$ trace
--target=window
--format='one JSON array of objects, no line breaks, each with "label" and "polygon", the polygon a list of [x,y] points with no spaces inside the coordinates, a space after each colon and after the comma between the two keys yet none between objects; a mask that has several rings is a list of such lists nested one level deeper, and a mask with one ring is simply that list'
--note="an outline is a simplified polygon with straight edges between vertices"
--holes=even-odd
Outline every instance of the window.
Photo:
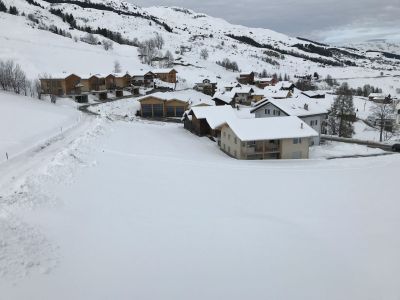
[{"label": "window", "polygon": [[223,137],[226,137],[226,132],[223,132]]},{"label": "window", "polygon": [[234,138],[234,143],[237,144],[237,137]]},{"label": "window", "polygon": [[230,153],[230,146],[228,146],[228,153]]},{"label": "window", "polygon": [[228,140],[230,140],[230,134],[228,134]]},{"label": "window", "polygon": [[245,147],[246,145],[246,143],[244,142],[242,142],[242,147]]},{"label": "window", "polygon": [[223,148],[225,151],[226,146],[225,148],[225,144],[223,144]]},{"label": "window", "polygon": [[265,109],[265,114],[271,115],[270,114],[270,109]]},{"label": "window", "polygon": [[293,144],[301,144],[301,138],[294,138],[293,140]]}]

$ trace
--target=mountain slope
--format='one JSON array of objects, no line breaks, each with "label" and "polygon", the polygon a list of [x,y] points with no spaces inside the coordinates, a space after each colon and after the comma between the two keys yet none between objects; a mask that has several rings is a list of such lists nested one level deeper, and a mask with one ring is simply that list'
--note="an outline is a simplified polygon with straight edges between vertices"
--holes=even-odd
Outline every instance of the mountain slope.
[{"label": "mountain slope", "polygon": [[[301,75],[317,72],[323,75],[330,74],[341,77],[352,76],[373,76],[379,74],[375,69],[393,69],[400,61],[395,59],[371,57],[364,51],[326,46],[308,40],[290,37],[267,29],[253,28],[230,24],[224,20],[197,13],[187,9],[172,7],[159,7],[143,8],[121,1],[93,0],[89,1],[73,0],[62,1],[52,0],[3,0],[6,6],[15,5],[24,16],[15,16],[0,12],[0,38],[7,47],[0,48],[0,59],[13,58],[22,64],[32,78],[42,73],[79,72],[86,73],[111,72],[114,60],[120,61],[124,71],[151,68],[139,61],[136,44],[159,34],[164,38],[165,44],[162,53],[169,49],[174,55],[176,67],[183,86],[190,87],[201,78],[206,77],[216,80],[233,81],[238,74],[226,70],[215,63],[226,58],[237,62],[242,71],[252,71],[261,72],[264,68],[270,73]],[[101,45],[89,45],[78,40],[90,30],[119,34],[126,45],[114,44],[114,49],[106,52]],[[200,59],[200,49],[207,49],[209,53],[208,61]],[[67,37],[49,32],[55,27]],[[100,41],[108,38],[99,34],[95,34]],[[73,22],[68,18],[73,15]]]}]

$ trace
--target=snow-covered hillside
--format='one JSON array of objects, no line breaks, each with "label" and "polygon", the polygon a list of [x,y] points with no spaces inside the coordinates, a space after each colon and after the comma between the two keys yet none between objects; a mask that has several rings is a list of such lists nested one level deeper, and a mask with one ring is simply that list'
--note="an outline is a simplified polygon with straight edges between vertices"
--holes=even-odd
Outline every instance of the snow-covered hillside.
[{"label": "snow-covered hillside", "polygon": [[[316,72],[324,76],[330,74],[336,77],[353,77],[376,76],[380,74],[380,69],[388,69],[395,70],[400,60],[384,58],[378,60],[370,57],[363,51],[325,46],[305,40],[291,37],[267,29],[253,28],[230,24],[224,20],[197,13],[187,9],[163,7],[142,8],[120,1],[84,1],[28,0],[4,0],[6,6],[14,5],[19,9],[20,17],[0,12],[0,42],[5,46],[0,48],[0,59],[13,58],[22,65],[30,77],[34,78],[43,73],[58,74],[62,71],[80,73],[111,73],[115,59],[120,62],[124,71],[132,71],[151,68],[140,63],[136,46],[114,44],[114,49],[107,51],[100,45],[89,45],[78,40],[87,33],[75,28],[105,29],[120,34],[126,40],[140,42],[159,34],[165,39],[165,45],[162,51],[170,50],[174,55],[179,78],[184,87],[192,87],[195,82],[207,77],[219,82],[230,82],[236,78],[237,73],[228,71],[214,63],[225,58],[236,61],[241,71],[252,71],[261,72],[264,68],[270,73],[286,73],[292,76],[308,74]],[[63,19],[54,11],[67,15],[72,15],[76,24],[73,29],[68,21]],[[71,38],[52,33],[48,30],[52,25],[72,36]],[[208,60],[199,59],[201,49],[207,49],[209,53]],[[97,34],[100,41],[107,38]],[[340,64],[347,67],[334,66]],[[328,62],[323,66],[322,61]],[[396,70],[389,73],[396,74]]]}]

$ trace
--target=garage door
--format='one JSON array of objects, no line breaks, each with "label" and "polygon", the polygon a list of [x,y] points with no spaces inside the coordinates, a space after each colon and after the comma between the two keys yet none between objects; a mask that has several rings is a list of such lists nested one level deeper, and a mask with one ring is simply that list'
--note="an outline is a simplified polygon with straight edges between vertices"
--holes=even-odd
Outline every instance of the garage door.
[{"label": "garage door", "polygon": [[173,106],[168,106],[167,109],[167,117],[175,117],[175,107]]},{"label": "garage door", "polygon": [[182,106],[177,106],[176,109],[176,117],[182,117],[184,113],[184,107]]},{"label": "garage door", "polygon": [[142,107],[142,116],[145,117],[152,117],[152,105],[150,104],[143,104]]},{"label": "garage door", "polygon": [[163,105],[161,104],[153,104],[153,113],[154,117],[163,117]]}]

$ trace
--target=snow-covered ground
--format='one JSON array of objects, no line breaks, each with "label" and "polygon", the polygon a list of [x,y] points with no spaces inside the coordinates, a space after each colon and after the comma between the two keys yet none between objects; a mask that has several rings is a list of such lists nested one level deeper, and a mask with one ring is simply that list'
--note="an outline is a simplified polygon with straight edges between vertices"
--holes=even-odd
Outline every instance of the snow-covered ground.
[{"label": "snow-covered ground", "polygon": [[184,130],[181,125],[155,122],[109,122],[93,119],[101,124],[86,130],[60,153],[47,162],[47,167],[26,179],[36,184],[27,185],[21,195],[0,197],[3,209],[0,217],[3,235],[0,240],[0,267],[1,271],[0,289],[5,299],[215,299],[253,299],[263,297],[278,299],[397,299],[400,290],[397,279],[400,275],[400,238],[398,234],[400,206],[395,196],[397,191],[394,179],[400,166],[400,155],[339,160],[261,161],[238,161],[225,155],[208,138],[200,138]]},{"label": "snow-covered ground", "polygon": [[58,135],[75,124],[80,121],[80,114],[77,110],[62,102],[56,105],[44,102],[39,100],[0,91],[0,163],[6,160],[6,152],[10,159],[15,156],[28,149],[46,141],[49,137]]}]

